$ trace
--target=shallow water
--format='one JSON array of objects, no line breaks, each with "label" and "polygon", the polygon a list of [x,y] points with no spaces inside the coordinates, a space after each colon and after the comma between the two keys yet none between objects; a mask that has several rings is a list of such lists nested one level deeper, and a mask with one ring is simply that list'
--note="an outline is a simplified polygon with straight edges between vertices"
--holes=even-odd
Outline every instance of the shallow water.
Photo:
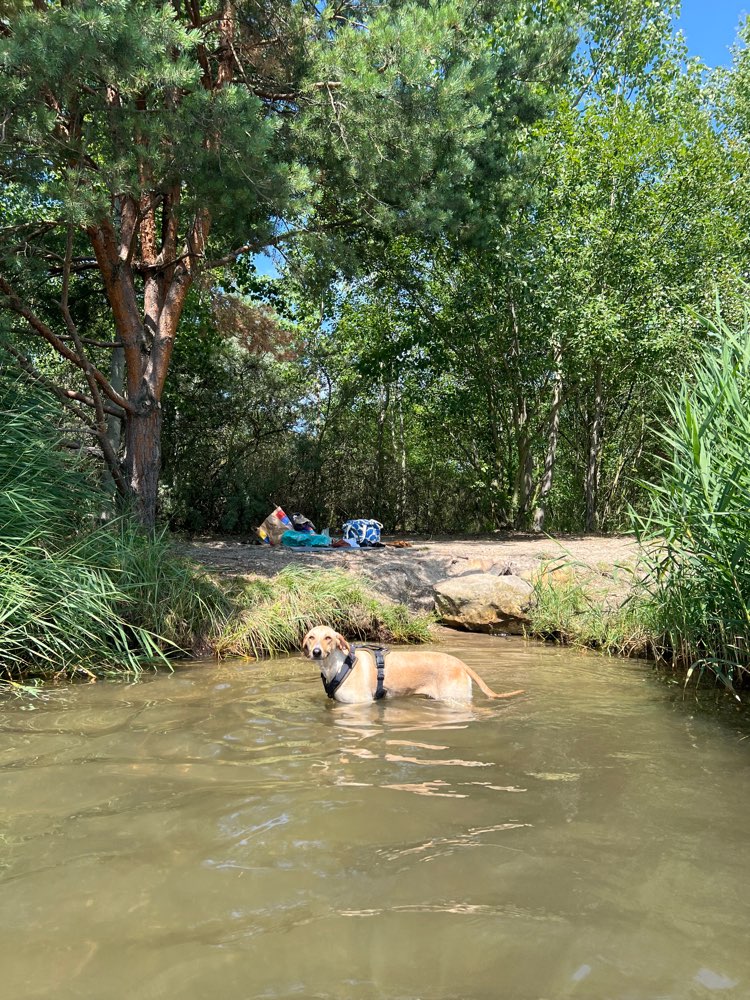
[{"label": "shallow water", "polygon": [[198,665],[133,685],[106,683],[58,690],[35,704],[7,700],[0,708],[0,962],[4,998],[244,999],[281,997],[406,1000],[448,998],[655,1000],[750,996],[746,843],[750,818],[749,723],[735,712],[703,710],[639,665],[488,637],[455,635],[443,647],[471,662],[497,691],[524,686],[528,695],[509,703],[490,703],[479,694],[468,710],[416,699],[352,708],[329,704],[313,669],[298,658],[267,664]]}]

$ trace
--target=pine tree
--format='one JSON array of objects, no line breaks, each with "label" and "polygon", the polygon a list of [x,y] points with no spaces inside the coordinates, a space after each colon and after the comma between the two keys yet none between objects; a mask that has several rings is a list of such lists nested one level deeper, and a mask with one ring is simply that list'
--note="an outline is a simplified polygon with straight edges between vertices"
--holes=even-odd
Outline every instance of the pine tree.
[{"label": "pine tree", "polygon": [[[317,253],[346,252],[360,233],[460,230],[475,236],[502,205],[508,135],[534,118],[544,97],[544,81],[555,74],[571,49],[564,26],[541,23],[531,0],[477,3],[464,0],[344,0],[314,3],[303,0],[172,0],[171,4],[146,0],[13,0],[0,15],[0,177],[4,183],[0,229],[0,305],[6,318],[6,347],[27,375],[45,384],[91,433],[121,495],[131,498],[144,525],[155,522],[160,460],[161,398],[187,292],[201,275],[214,275],[239,257],[306,236],[319,238]],[[102,290],[108,303],[102,323],[90,326]],[[123,427],[124,455],[122,462],[112,424]]]}]

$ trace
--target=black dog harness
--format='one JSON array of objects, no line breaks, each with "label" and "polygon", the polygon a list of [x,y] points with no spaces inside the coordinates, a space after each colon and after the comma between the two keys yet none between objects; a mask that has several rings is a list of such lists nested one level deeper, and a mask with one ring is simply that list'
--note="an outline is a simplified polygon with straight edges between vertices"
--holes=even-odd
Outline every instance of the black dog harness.
[{"label": "black dog harness", "polygon": [[321,677],[326,693],[329,698],[333,699],[338,688],[350,674],[356,662],[356,649],[365,649],[374,655],[377,671],[377,685],[373,700],[379,700],[385,697],[387,690],[384,686],[385,655],[390,651],[387,647],[364,643],[359,644],[350,644],[347,656],[336,674],[330,681],[326,680],[325,676],[321,671]]}]

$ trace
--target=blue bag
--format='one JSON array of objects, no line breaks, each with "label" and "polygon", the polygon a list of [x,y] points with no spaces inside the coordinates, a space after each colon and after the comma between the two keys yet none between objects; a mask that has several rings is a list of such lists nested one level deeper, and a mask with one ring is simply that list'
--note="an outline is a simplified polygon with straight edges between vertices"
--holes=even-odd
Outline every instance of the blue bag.
[{"label": "blue bag", "polygon": [[347,521],[343,525],[343,539],[349,543],[354,542],[360,546],[374,545],[380,543],[380,534],[383,526],[380,522],[370,519],[355,519]]}]

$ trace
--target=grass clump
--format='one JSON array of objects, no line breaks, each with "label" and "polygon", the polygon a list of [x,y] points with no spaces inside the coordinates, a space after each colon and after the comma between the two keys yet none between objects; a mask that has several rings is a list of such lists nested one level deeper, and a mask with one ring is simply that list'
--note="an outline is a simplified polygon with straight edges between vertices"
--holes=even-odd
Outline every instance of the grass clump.
[{"label": "grass clump", "polygon": [[100,523],[103,499],[74,460],[60,449],[50,410],[12,381],[0,378],[0,419],[4,423],[0,442],[0,675],[11,681],[32,673],[88,671],[101,663],[137,670],[141,662],[159,655],[159,642],[147,626],[127,619],[124,613],[132,598],[119,577],[123,543],[118,527]]},{"label": "grass clump", "polygon": [[642,588],[637,574],[629,567],[622,568],[622,574],[614,586],[610,575],[597,573],[588,567],[558,564],[544,566],[534,581],[534,599],[529,615],[531,622],[530,633],[538,638],[551,639],[568,645],[597,649],[620,656],[661,656],[662,646],[658,624],[648,597]]},{"label": "grass clump", "polygon": [[663,647],[658,619],[650,600],[631,571],[631,587],[613,597],[607,577],[599,576],[584,568],[577,571],[568,567],[544,568],[534,582],[534,601],[529,613],[531,621],[530,632],[537,637],[557,641],[567,645],[597,649],[616,655],[626,656],[663,657]]},{"label": "grass clump", "polygon": [[232,598],[235,610],[211,644],[219,656],[268,656],[298,648],[306,632],[315,625],[327,625],[345,633],[350,638],[388,641],[404,643],[429,641],[432,618],[426,615],[414,615],[401,605],[392,605],[375,598],[359,580],[343,572],[334,570],[317,570],[289,566],[271,580],[253,579],[235,583]]}]

